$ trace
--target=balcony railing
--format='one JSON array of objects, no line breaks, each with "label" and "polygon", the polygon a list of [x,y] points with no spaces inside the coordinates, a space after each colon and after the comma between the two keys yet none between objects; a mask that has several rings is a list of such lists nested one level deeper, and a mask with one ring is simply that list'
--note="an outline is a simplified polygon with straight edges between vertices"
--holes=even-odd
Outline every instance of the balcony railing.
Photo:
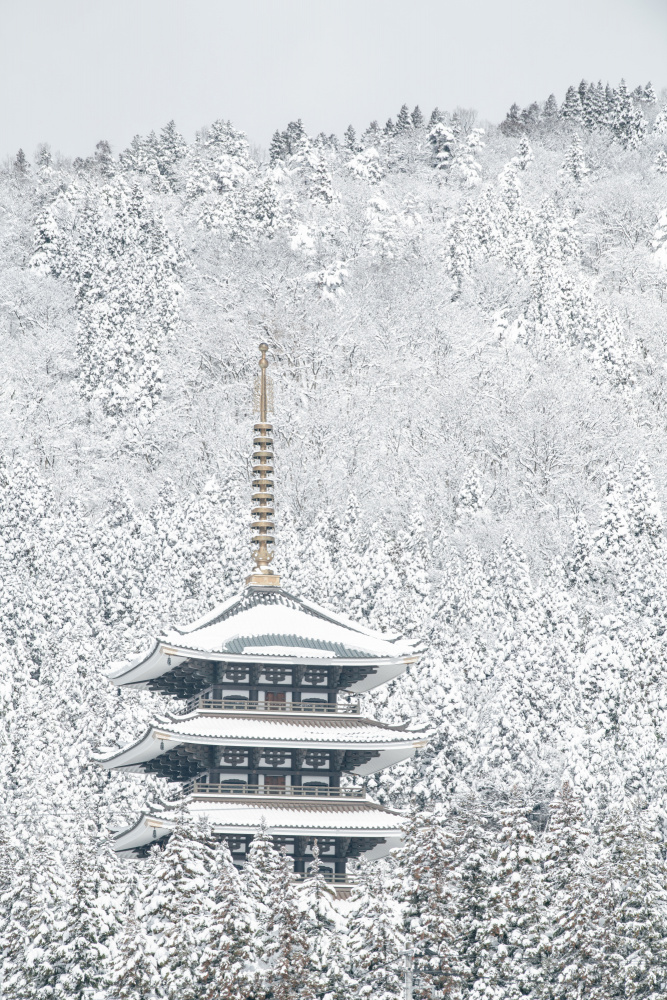
[{"label": "balcony railing", "polygon": [[363,787],[345,788],[313,785],[293,786],[262,785],[215,783],[198,780],[193,780],[186,783],[184,787],[184,794],[238,796],[278,796],[288,798],[365,798],[365,791]]},{"label": "balcony railing", "polygon": [[284,702],[265,700],[253,700],[229,698],[215,699],[202,695],[189,700],[185,710],[186,714],[196,710],[211,711],[249,711],[310,714],[341,715],[358,715],[360,711],[359,702],[345,703],[309,702]]},{"label": "balcony railing", "polygon": [[[356,876],[348,873],[337,873],[326,871],[319,871],[320,876],[328,883],[336,885],[353,886],[358,880]],[[304,881],[309,878],[313,878],[313,873],[295,873],[297,881]]]}]

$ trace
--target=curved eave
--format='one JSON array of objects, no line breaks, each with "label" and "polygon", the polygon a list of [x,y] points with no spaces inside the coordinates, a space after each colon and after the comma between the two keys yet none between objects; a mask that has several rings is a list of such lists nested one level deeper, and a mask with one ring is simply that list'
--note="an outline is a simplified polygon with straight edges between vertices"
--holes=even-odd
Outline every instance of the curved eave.
[{"label": "curved eave", "polygon": [[[195,816],[207,816],[214,832],[221,835],[254,835],[263,823],[272,836],[362,837],[375,839],[380,838],[385,842],[365,854],[369,859],[384,856],[402,840],[402,814],[368,802],[362,809],[363,822],[359,822],[360,810],[331,807],[324,809],[318,803],[300,804],[292,808],[282,803],[216,804],[197,801],[187,801],[188,811]],[[122,853],[137,851],[171,833],[175,825],[168,817],[142,812],[134,825],[118,832],[113,838],[115,852]],[[377,820],[371,817],[375,812]]]},{"label": "curved eave", "polygon": [[145,655],[126,664],[108,674],[109,679],[119,687],[127,685],[142,686],[167,673],[177,666],[189,659],[220,661],[231,664],[253,664],[262,663],[291,666],[295,663],[311,666],[329,667],[333,665],[365,668],[369,671],[363,679],[350,686],[350,691],[365,692],[390,681],[404,672],[410,664],[417,663],[421,656],[419,652],[394,658],[388,657],[369,657],[347,658],[332,656],[257,654],[230,654],[223,650],[213,651],[172,644],[159,640]]},{"label": "curved eave", "polygon": [[299,738],[291,734],[282,738],[263,736],[215,736],[173,732],[158,723],[147,730],[134,744],[113,753],[94,756],[95,763],[109,770],[125,770],[132,773],[142,771],[141,765],[185,743],[208,746],[281,748],[294,747],[309,749],[331,749],[369,751],[377,751],[380,755],[354,769],[354,773],[362,775],[371,774],[411,757],[417,749],[426,745],[428,741],[425,737],[416,738],[410,734],[401,734],[401,739],[379,741],[365,740],[344,740],[335,738],[335,728],[325,739]]}]

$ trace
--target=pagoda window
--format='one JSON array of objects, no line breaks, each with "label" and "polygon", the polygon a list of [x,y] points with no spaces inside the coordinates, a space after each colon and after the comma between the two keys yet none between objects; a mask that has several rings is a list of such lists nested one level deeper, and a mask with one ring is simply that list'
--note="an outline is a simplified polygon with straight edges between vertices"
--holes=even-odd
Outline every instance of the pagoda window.
[{"label": "pagoda window", "polygon": [[228,840],[228,845],[229,849],[232,854],[246,854],[246,848],[245,837],[230,837]]},{"label": "pagoda window", "polygon": [[329,758],[328,752],[316,750],[306,750],[305,761],[306,766],[314,769],[327,767]]},{"label": "pagoda window", "polygon": [[236,767],[245,764],[247,755],[245,750],[234,748],[227,748],[223,751],[222,758],[225,764]]},{"label": "pagoda window", "polygon": [[285,682],[287,675],[287,668],[275,666],[276,667],[263,667],[263,674],[268,684],[279,684]]},{"label": "pagoda window", "polygon": [[328,672],[325,668],[307,667],[305,671],[304,677],[306,685],[317,685],[325,683],[328,681]]},{"label": "pagoda window", "polygon": [[286,763],[288,755],[287,751],[277,750],[265,750],[264,755],[264,760],[267,766],[276,767],[282,766]]},{"label": "pagoda window", "polygon": [[243,665],[230,665],[225,668],[224,675],[225,680],[229,681],[235,684],[237,684],[247,679],[248,675],[248,668]]}]

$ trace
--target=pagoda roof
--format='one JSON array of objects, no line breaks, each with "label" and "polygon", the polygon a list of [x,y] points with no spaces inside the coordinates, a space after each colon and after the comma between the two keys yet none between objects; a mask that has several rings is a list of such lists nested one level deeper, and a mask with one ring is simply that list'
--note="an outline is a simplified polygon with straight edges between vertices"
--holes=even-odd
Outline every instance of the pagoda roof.
[{"label": "pagoda roof", "polygon": [[407,665],[420,657],[416,644],[390,633],[379,633],[308,601],[294,596],[279,587],[262,588],[250,586],[189,626],[176,627],[157,639],[149,650],[129,660],[116,664],[109,676],[118,685],[142,685],[163,675],[187,659],[207,659],[231,663],[308,664],[328,666],[334,664],[364,667],[367,676],[351,687],[356,690],[367,690],[389,680],[405,670]]},{"label": "pagoda roof", "polygon": [[410,733],[402,727],[392,727],[375,720],[355,717],[303,718],[251,718],[249,714],[225,713],[208,714],[197,711],[184,717],[171,715],[154,721],[136,742],[126,747],[95,756],[96,762],[108,768],[140,771],[142,764],[185,743],[213,746],[264,747],[282,747],[377,750],[381,755],[354,770],[360,774],[369,774],[411,756],[417,748],[426,745],[425,733]]},{"label": "pagoda roof", "polygon": [[[357,837],[382,838],[385,842],[366,854],[368,858],[383,857],[401,841],[403,814],[366,800],[360,802],[326,803],[304,801],[271,803],[262,802],[234,803],[211,803],[193,796],[186,801],[186,808],[195,818],[206,817],[215,833],[225,835],[254,835],[264,825],[271,836]],[[177,807],[162,807],[141,814],[133,826],[119,832],[114,836],[114,849],[119,852],[136,850],[171,832],[176,824],[175,813]]]}]

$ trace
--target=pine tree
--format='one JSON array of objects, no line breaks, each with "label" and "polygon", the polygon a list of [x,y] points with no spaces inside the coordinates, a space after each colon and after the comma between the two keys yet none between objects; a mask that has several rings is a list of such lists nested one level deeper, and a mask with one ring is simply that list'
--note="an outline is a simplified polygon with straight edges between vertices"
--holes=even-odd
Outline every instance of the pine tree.
[{"label": "pine tree", "polygon": [[81,844],[74,860],[71,883],[70,904],[65,916],[58,949],[60,965],[64,968],[58,983],[58,994],[64,997],[82,999],[98,995],[112,980],[113,939],[120,931],[122,924],[122,875],[120,863],[107,844],[97,845],[92,839]]},{"label": "pine tree", "polygon": [[523,125],[521,121],[521,110],[518,104],[513,103],[510,108],[504,120],[499,127],[501,132],[507,136],[521,135],[523,129]]},{"label": "pine tree", "polygon": [[14,162],[14,169],[16,173],[23,176],[26,175],[29,169],[29,164],[22,148],[20,148],[17,153]]},{"label": "pine tree", "polygon": [[534,156],[526,135],[523,135],[517,149],[517,154],[515,159],[517,164],[522,171],[526,170],[529,164],[534,160]]},{"label": "pine tree", "polygon": [[590,917],[586,907],[588,887],[586,871],[587,855],[592,840],[584,815],[583,804],[566,775],[550,807],[550,815],[543,842],[544,864],[544,889],[552,946],[546,965],[545,974],[549,995],[566,997],[581,982],[589,982],[591,974],[582,938],[587,930],[587,922]]},{"label": "pine tree", "polygon": [[656,836],[643,819],[617,807],[608,812],[600,833],[600,844],[595,860],[591,858],[588,866],[584,916],[580,937],[582,950],[586,957],[587,976],[578,978],[587,981],[592,996],[606,997],[616,993],[626,996],[660,996],[667,984],[667,894],[665,890],[665,864],[660,853]]},{"label": "pine tree", "polygon": [[273,134],[269,147],[270,160],[273,165],[280,160],[285,159],[288,154],[288,146],[284,134],[277,130]]},{"label": "pine tree", "polygon": [[276,1000],[293,1000],[298,997],[309,1000],[315,996],[316,983],[311,971],[312,966],[311,949],[314,943],[307,936],[302,914],[298,904],[298,897],[291,860],[283,853],[273,860],[265,877],[270,905],[261,952],[262,960],[267,964],[266,983],[270,996]]},{"label": "pine tree", "polygon": [[521,123],[524,129],[527,133],[531,134],[537,130],[540,124],[541,118],[541,111],[539,103],[534,102],[522,110],[520,117]]},{"label": "pine tree", "polygon": [[348,1000],[351,981],[346,969],[347,964],[341,939],[340,916],[336,908],[334,892],[325,880],[321,867],[319,847],[315,839],[312,848],[312,861],[308,867],[307,875],[300,889],[300,901],[302,927],[301,933],[310,944],[308,978],[309,988],[315,996],[329,997],[333,1000]]},{"label": "pine tree", "polygon": [[455,144],[455,138],[452,130],[441,123],[438,123],[429,131],[428,138],[432,154],[432,164],[435,168],[444,170],[449,168],[453,160]]},{"label": "pine tree", "polygon": [[417,129],[421,128],[425,126],[425,120],[420,108],[419,105],[416,105],[412,112],[411,117],[412,124],[413,128]]},{"label": "pine tree", "polygon": [[113,175],[114,171],[114,162],[110,143],[106,140],[100,140],[95,146],[94,162],[102,177],[109,177]]},{"label": "pine tree", "polygon": [[441,112],[439,108],[436,106],[431,113],[430,118],[428,124],[428,129],[430,130],[440,123],[444,123],[445,119],[445,115]]},{"label": "pine tree", "polygon": [[354,153],[358,151],[356,132],[353,126],[350,123],[344,133],[344,142],[345,148]]},{"label": "pine tree", "polygon": [[359,999],[369,997],[379,1000],[400,1000],[403,994],[403,985],[401,970],[404,947],[400,909],[390,890],[389,880],[390,874],[386,866],[380,864],[362,861],[350,902],[351,912],[347,921],[347,949],[351,974],[354,984],[351,996]]},{"label": "pine tree", "polygon": [[665,149],[661,149],[657,154],[654,163],[656,171],[660,174],[667,174],[667,152]]},{"label": "pine tree", "polygon": [[558,100],[552,92],[547,99],[542,109],[542,114],[541,119],[543,124],[549,127],[553,127],[557,121],[559,114]]},{"label": "pine tree", "polygon": [[149,931],[156,939],[163,956],[161,971],[167,1000],[196,1000],[199,990],[199,970],[205,943],[205,931],[210,924],[213,901],[211,897],[211,884],[215,870],[214,855],[206,828],[196,825],[186,813],[181,813],[164,851],[156,857],[147,885],[145,908]]},{"label": "pine tree", "polygon": [[56,995],[60,978],[65,969],[61,956],[61,939],[68,886],[66,873],[59,859],[44,839],[40,839],[32,850],[24,851],[14,861],[15,868],[8,894],[3,901],[7,916],[3,934],[6,961],[3,994],[8,1000],[35,1000]]},{"label": "pine tree", "polygon": [[397,133],[405,133],[411,131],[413,126],[408,106],[405,103],[401,108],[397,116],[395,129]]},{"label": "pine tree", "polygon": [[373,120],[363,134],[361,138],[363,147],[366,148],[377,145],[381,140],[383,134],[377,120]]},{"label": "pine tree", "polygon": [[527,817],[529,810],[521,794],[515,788],[506,807],[501,809],[498,819],[500,828],[492,852],[490,903],[486,926],[480,935],[487,948],[487,962],[481,972],[481,978],[497,990],[514,990],[518,994],[538,993],[541,987],[543,959],[548,950],[544,914],[543,885],[535,832]]},{"label": "pine tree", "polygon": [[657,103],[657,96],[655,92],[654,88],[651,82],[649,81],[644,88],[643,101],[648,104],[653,104]]},{"label": "pine tree", "polygon": [[197,978],[200,987],[197,996],[204,1000],[231,1000],[251,994],[255,995],[259,987],[258,973],[251,971],[252,952],[251,947],[252,928],[250,906],[245,894],[241,876],[234,866],[226,840],[215,849],[215,871],[210,889],[213,899],[210,915],[204,931],[203,948]]},{"label": "pine tree", "polygon": [[398,857],[403,873],[404,882],[401,894],[404,906],[405,942],[414,953],[415,966],[425,986],[449,992],[456,988],[461,975],[456,944],[456,931],[453,919],[456,896],[454,876],[454,850],[450,834],[445,825],[434,815],[420,813],[411,817]]},{"label": "pine tree", "polygon": [[586,164],[582,144],[579,136],[575,136],[571,146],[567,153],[562,165],[561,169],[563,176],[580,186],[590,171]]},{"label": "pine tree", "polygon": [[615,137],[625,149],[636,149],[643,139],[646,131],[646,123],[640,107],[634,102],[632,95],[628,93],[625,81],[621,80],[616,96],[614,109],[610,122],[611,128]]},{"label": "pine tree", "polygon": [[392,118],[388,118],[383,130],[385,136],[390,137],[396,134],[397,130]]},{"label": "pine tree", "polygon": [[658,544],[663,536],[663,518],[649,465],[644,454],[640,454],[633,470],[632,478],[628,487],[628,517],[630,529],[636,537],[654,545]]},{"label": "pine tree", "polygon": [[567,90],[565,98],[560,110],[560,117],[571,124],[577,125],[582,123],[582,107],[580,95],[578,90],[571,85]]}]

